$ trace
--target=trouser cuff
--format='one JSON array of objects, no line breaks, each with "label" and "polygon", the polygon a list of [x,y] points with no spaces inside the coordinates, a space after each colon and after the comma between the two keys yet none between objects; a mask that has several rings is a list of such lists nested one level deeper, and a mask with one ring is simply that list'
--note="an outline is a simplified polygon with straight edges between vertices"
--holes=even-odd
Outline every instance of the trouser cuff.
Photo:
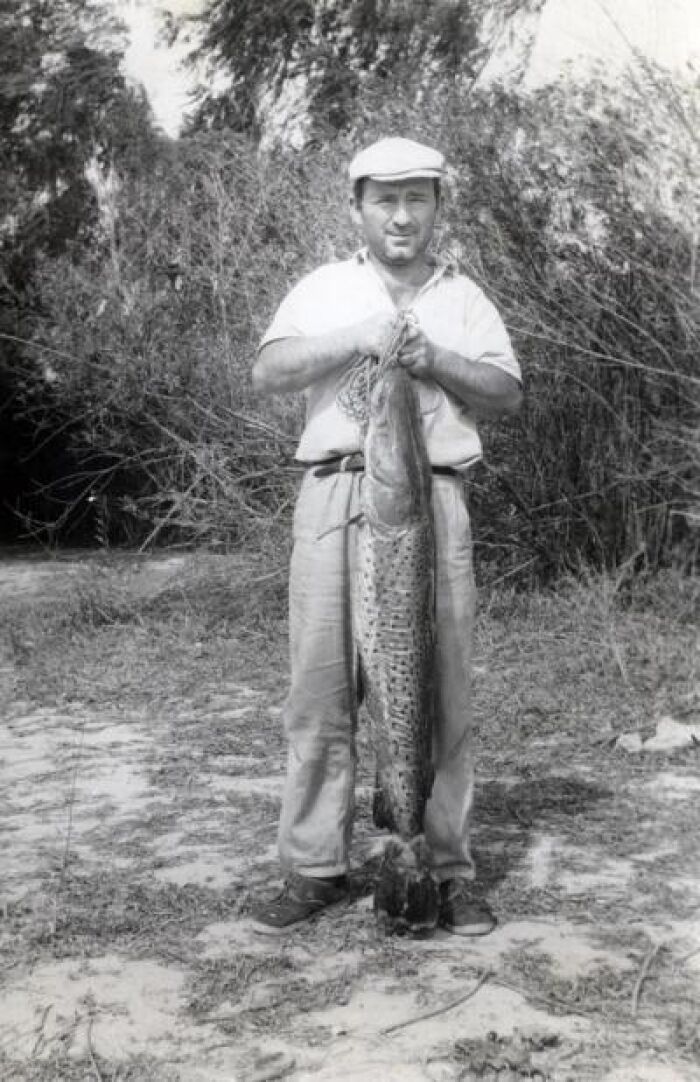
[{"label": "trouser cuff", "polygon": [[336,864],[305,866],[296,864],[292,865],[286,864],[285,871],[292,871],[299,875],[309,878],[328,878],[345,875],[347,874],[348,870],[347,864]]},{"label": "trouser cuff", "polygon": [[474,866],[466,864],[453,864],[451,865],[444,865],[437,867],[433,867],[431,870],[434,877],[439,883],[458,878],[473,882],[476,876]]}]

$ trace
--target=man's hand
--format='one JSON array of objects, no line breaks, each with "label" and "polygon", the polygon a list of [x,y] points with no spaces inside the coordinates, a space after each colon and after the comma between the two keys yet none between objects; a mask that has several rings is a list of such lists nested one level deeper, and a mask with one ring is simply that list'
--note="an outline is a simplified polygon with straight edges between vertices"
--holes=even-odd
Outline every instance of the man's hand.
[{"label": "man's hand", "polygon": [[377,357],[381,356],[389,344],[398,324],[399,317],[394,313],[383,312],[372,316],[353,327],[353,331],[357,341],[357,352],[364,356],[370,355]]},{"label": "man's hand", "polygon": [[399,362],[414,378],[433,381],[456,397],[470,412],[493,417],[503,413],[514,413],[519,408],[522,396],[520,384],[514,377],[493,364],[474,362],[461,355],[438,346],[429,339],[416,323],[408,326],[406,341],[398,357]]},{"label": "man's hand", "polygon": [[292,336],[271,341],[261,348],[253,369],[253,386],[261,394],[298,392],[305,389],[315,381],[340,372],[355,364],[359,356],[380,356],[391,341],[398,324],[398,315],[390,312],[373,316],[363,321],[316,336]]},{"label": "man's hand", "polygon": [[436,348],[431,341],[417,325],[409,324],[405,343],[402,347],[397,360],[413,376],[420,379],[424,379],[434,377],[434,371],[436,356]]}]

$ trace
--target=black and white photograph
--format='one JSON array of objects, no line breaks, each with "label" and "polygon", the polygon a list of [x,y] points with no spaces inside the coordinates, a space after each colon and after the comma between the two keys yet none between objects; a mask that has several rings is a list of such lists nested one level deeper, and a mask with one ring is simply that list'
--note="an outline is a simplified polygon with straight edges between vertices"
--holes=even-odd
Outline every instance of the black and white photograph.
[{"label": "black and white photograph", "polygon": [[700,1082],[700,0],[0,0],[0,1080],[19,1082]]}]

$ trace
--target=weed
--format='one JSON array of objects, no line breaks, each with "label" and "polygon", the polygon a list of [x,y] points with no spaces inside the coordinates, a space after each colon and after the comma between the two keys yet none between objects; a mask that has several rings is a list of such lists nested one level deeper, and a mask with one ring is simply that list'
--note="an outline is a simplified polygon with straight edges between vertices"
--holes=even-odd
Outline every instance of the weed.
[{"label": "weed", "polygon": [[[287,667],[282,585],[271,579],[247,589],[263,570],[237,557],[184,557],[160,575],[157,563],[134,574],[107,568],[82,580],[105,612],[105,597],[116,597],[110,622],[95,617],[95,604],[82,602],[66,623],[49,595],[33,601],[37,648],[14,662],[21,696],[9,705],[10,729],[20,734],[27,710],[37,732],[54,724],[38,705],[62,694],[72,697],[69,738],[83,711],[93,720],[108,712],[112,729],[149,737],[137,766],[149,800],[124,808],[91,802],[87,834],[80,807],[73,816],[74,850],[60,872],[37,851],[43,874],[26,896],[6,904],[2,922],[0,976],[5,992],[58,959],[153,958],[185,980],[184,1016],[215,1026],[234,1049],[268,1037],[331,1047],[327,1028],[309,1013],[344,1004],[369,987],[416,994],[416,1014],[427,1013],[454,999],[454,983],[474,976],[471,962],[456,973],[454,948],[395,942],[378,937],[369,909],[357,902],[372,890],[372,862],[353,868],[350,902],[293,933],[272,950],[245,939],[245,922],[254,900],[274,889],[279,871],[272,852],[285,751],[279,717],[268,709],[284,695]],[[686,700],[698,675],[694,657],[696,588],[674,571],[651,582],[593,576],[525,594],[506,584],[484,594],[477,632],[475,706],[478,778],[473,844],[480,883],[499,918],[504,938],[494,937],[490,989],[503,987],[548,1018],[547,1029],[521,1040],[506,1031],[454,1047],[450,1060],[468,1078],[482,1068],[565,1082],[593,1078],[653,1043],[663,1056],[690,1061],[698,1043],[691,948],[698,894],[687,886],[696,869],[700,810],[693,798],[697,764],[693,749],[668,755],[626,754],[614,744],[619,733],[647,729]],[[566,926],[594,949],[590,965],[555,966],[553,947],[537,940],[536,930]],[[125,1059],[104,1069],[137,1082],[178,1077],[166,1064]],[[588,1021],[595,1030],[584,1048],[562,1037],[548,1046],[545,1039],[569,1013]],[[28,1078],[74,1081],[84,1063],[27,1063]],[[355,860],[373,835],[368,794],[359,792]],[[30,784],[59,790],[69,772],[58,762],[53,773],[37,769]],[[443,949],[450,970],[448,992],[425,970]],[[91,752],[103,764],[128,764],[127,743]],[[373,765],[361,730],[359,779],[371,786]],[[210,867],[225,873],[208,887],[198,878]],[[183,863],[190,884],[167,883]],[[23,1077],[15,1062],[2,1063],[8,1077]],[[528,928],[535,940],[518,943],[518,926]],[[663,948],[649,958],[662,928]],[[28,827],[21,811],[15,837]]]}]

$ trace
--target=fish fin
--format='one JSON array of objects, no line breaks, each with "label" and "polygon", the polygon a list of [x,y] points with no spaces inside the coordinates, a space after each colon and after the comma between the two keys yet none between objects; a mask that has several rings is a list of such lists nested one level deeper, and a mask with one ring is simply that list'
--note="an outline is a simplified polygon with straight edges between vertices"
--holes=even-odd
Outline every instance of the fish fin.
[{"label": "fish fin", "polygon": [[343,529],[350,525],[356,524],[362,521],[364,517],[364,512],[359,512],[359,513],[339,522],[336,524],[329,527],[317,535],[316,539],[317,541],[321,540],[336,530]]},{"label": "fish fin", "polygon": [[435,768],[433,764],[429,764],[426,770],[425,793],[425,800],[427,801],[431,796],[435,778]]},{"label": "fish fin", "polygon": [[365,685],[363,669],[361,657],[355,645],[353,651],[352,676],[352,682],[354,698],[355,703],[358,709],[364,698]]}]

